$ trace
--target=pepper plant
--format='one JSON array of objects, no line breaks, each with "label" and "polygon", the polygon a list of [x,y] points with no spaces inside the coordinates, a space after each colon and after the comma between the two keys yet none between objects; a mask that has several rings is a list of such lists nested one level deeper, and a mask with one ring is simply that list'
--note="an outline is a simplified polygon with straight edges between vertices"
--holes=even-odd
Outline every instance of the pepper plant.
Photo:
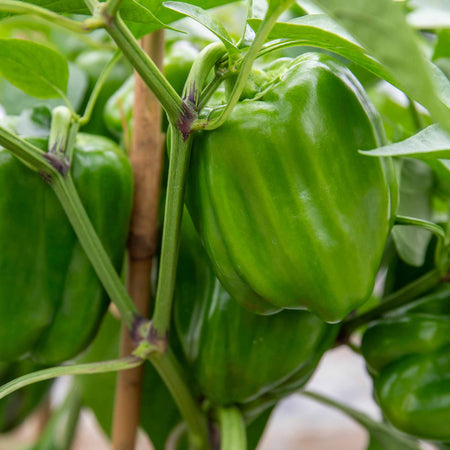
[{"label": "pepper plant", "polygon": [[[71,0],[39,1],[0,0],[0,177],[2,181],[0,235],[0,364],[1,430],[11,428],[31,412],[50,386],[41,382],[69,374],[77,376],[67,402],[68,413],[57,411],[36,448],[48,448],[59,417],[70,417],[67,423],[75,426],[81,404],[92,408],[105,432],[111,432],[116,372],[144,366],[140,424],[157,448],[255,448],[275,403],[296,391],[341,410],[369,430],[369,448],[419,448],[419,438],[445,446],[450,440],[449,268],[450,224],[450,40],[449,5],[429,5],[426,1],[358,0],[249,0],[233,6],[246,19],[237,33],[226,30],[231,23],[211,8],[234,2],[226,1]],[[157,175],[151,201],[159,205],[160,248],[145,241],[131,227],[128,262],[125,249],[133,200],[133,175],[126,151],[147,132],[140,124],[138,79],[146,84],[165,116],[152,127],[167,133],[166,169]],[[354,410],[304,389],[324,353],[337,345],[347,345],[363,356],[374,382],[374,394],[385,419],[381,424]],[[131,298],[136,286],[124,283],[127,272],[132,280],[135,261],[150,259],[144,278],[150,280],[151,258],[157,260],[153,293],[142,291],[151,301],[151,314],[142,314]],[[166,57],[161,69],[137,39],[167,29]],[[138,173],[134,163],[134,205],[149,193],[141,186],[150,173]],[[118,355],[119,327],[122,323],[133,346],[131,355]],[[180,18],[193,18],[197,27],[182,35]],[[67,429],[61,446],[67,448],[74,433]],[[103,320],[110,299],[119,321],[109,313]],[[440,24],[430,19],[432,8],[441,14]],[[21,406],[9,413],[8,398]],[[209,36],[198,33],[199,26],[209,30]]]}]

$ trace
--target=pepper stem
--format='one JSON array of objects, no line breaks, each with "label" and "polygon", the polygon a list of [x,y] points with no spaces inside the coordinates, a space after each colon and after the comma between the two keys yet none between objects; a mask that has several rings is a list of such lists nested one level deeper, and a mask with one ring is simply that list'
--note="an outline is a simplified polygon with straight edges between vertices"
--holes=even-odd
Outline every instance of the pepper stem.
[{"label": "pepper stem", "polygon": [[245,450],[247,447],[247,443],[245,425],[243,417],[241,413],[237,407],[231,406],[233,407],[221,408],[217,409],[220,427],[220,450]]}]

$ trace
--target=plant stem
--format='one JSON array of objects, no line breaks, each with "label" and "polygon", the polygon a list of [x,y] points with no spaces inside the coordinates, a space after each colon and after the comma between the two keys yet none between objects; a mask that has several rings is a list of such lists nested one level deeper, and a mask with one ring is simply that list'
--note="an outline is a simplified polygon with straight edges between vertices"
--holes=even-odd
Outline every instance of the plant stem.
[{"label": "plant stem", "polygon": [[109,0],[107,1],[106,10],[107,12],[110,17],[115,17],[117,12],[119,11],[122,1],[123,0]]},{"label": "plant stem", "polygon": [[128,356],[130,357],[113,360],[94,363],[80,364],[52,367],[27,374],[11,381],[5,384],[0,387],[0,400],[8,395],[22,388],[35,383],[67,375],[75,375],[114,372],[120,370],[127,370],[142,364],[142,360],[133,356]]},{"label": "plant stem", "polygon": [[170,132],[170,159],[167,192],[167,200],[165,204],[164,222],[159,273],[154,314],[152,320],[152,328],[156,335],[156,341],[166,342],[170,323],[179,247],[179,237],[183,208],[185,184],[190,158],[191,146],[190,127],[192,118],[196,111],[204,83],[211,69],[215,65],[216,61],[227,52],[222,43],[213,43],[206,47],[194,62],[183,90],[183,97],[187,108],[184,115],[177,123],[177,127],[171,125]]},{"label": "plant stem", "polygon": [[226,55],[226,48],[220,41],[209,45],[203,49],[194,62],[191,68],[183,90],[183,100],[189,100],[194,106],[198,106],[203,89],[203,86],[211,69],[219,59]]},{"label": "plant stem", "polygon": [[111,59],[106,65],[98,78],[90,96],[83,115],[79,121],[81,126],[88,123],[90,119],[96,102],[102,88],[111,71],[114,66],[122,56],[118,50]]},{"label": "plant stem", "polygon": [[70,175],[64,178],[59,173],[51,180],[51,185],[68,217],[81,244],[110,298],[116,305],[127,328],[131,330],[138,312],[134,304],[131,300],[126,291],[90,221],[77,192]]},{"label": "plant stem", "polygon": [[358,316],[344,321],[340,335],[346,340],[351,334],[354,331],[360,327],[380,317],[384,314],[408,303],[415,299],[422,294],[437,286],[441,280],[441,271],[434,269],[401,289],[385,298],[385,299],[381,304]]},{"label": "plant stem", "polygon": [[156,369],[167,386],[173,397],[189,429],[191,440],[194,448],[202,449],[209,448],[207,422],[205,415],[189,390],[187,382],[182,374],[184,373],[170,350],[165,353],[161,353],[153,352],[149,357],[149,359]]},{"label": "plant stem", "polygon": [[107,26],[107,31],[130,62],[146,84],[152,91],[155,95],[163,108],[166,112],[171,122],[175,123],[183,112],[182,107],[182,102],[180,97],[158,68],[152,60],[142,49],[130,31],[126,26],[120,17],[120,14],[118,14]]},{"label": "plant stem", "polygon": [[[135,82],[135,90],[133,114],[133,143],[129,156],[133,168],[134,188],[134,197],[128,244],[129,252],[127,290],[143,318],[147,317],[151,292],[151,277],[152,263],[157,246],[158,236],[158,215],[163,157],[163,137],[161,132],[162,110],[156,98],[137,74]],[[113,448],[134,450],[139,417],[141,398],[141,388],[144,365],[131,370],[119,372],[117,377],[112,436]],[[149,54],[158,66],[162,68],[164,49],[164,30],[159,30],[141,39],[141,45],[145,52]],[[121,336],[121,356],[129,355],[135,349],[127,328],[122,327]]]},{"label": "plant stem", "polygon": [[285,10],[284,6],[268,15],[263,21],[260,28],[257,33],[253,42],[244,58],[241,68],[227,104],[221,113],[217,118],[210,120],[206,119],[198,120],[192,125],[192,130],[200,130],[204,129],[209,130],[214,130],[223,124],[231,113],[233,109],[238,102],[252,68],[253,63],[258,55],[258,53],[276,22],[280,14]]},{"label": "plant stem", "polygon": [[56,170],[45,157],[45,152],[28,142],[15,135],[5,128],[0,126],[0,144],[12,153],[28,167],[33,170],[39,172],[45,176],[49,176],[56,174]]},{"label": "plant stem", "polygon": [[167,192],[169,197],[165,204],[164,223],[160,263],[160,271],[158,280],[154,314],[152,320],[152,327],[156,334],[156,341],[166,342],[171,319],[172,302],[175,284],[176,272],[179,248],[179,237],[183,208],[185,184],[189,164],[191,148],[191,138],[184,140],[183,135],[172,125],[170,131],[171,136],[170,159]]},{"label": "plant stem", "polygon": [[60,158],[64,158],[68,135],[72,119],[71,111],[66,106],[57,106],[52,111],[52,117],[51,126],[48,144],[48,153],[56,156]]},{"label": "plant stem", "polygon": [[220,450],[244,450],[247,448],[245,424],[241,413],[237,407],[224,407],[217,409],[220,427]]},{"label": "plant stem", "polygon": [[404,216],[397,215],[395,221],[395,225],[407,225],[416,226],[427,230],[433,233],[437,238],[443,242],[446,240],[446,236],[444,230],[438,225],[432,222],[426,220]]},{"label": "plant stem", "polygon": [[95,29],[104,27],[104,21],[99,18],[90,18],[85,21],[81,22],[73,20],[44,8],[23,1],[11,0],[0,0],[0,12],[8,12],[18,14],[24,14],[33,15],[41,18],[72,31],[79,33],[87,33]]}]

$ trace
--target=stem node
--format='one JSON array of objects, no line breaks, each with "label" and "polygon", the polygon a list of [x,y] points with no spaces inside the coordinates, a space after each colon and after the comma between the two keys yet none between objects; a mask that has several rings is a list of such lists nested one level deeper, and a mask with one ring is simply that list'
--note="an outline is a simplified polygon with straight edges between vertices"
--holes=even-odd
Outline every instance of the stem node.
[{"label": "stem node", "polygon": [[194,102],[191,101],[191,97],[195,96],[194,91],[190,91],[188,99],[183,99],[182,104],[182,111],[177,122],[177,128],[183,136],[183,142],[186,142],[189,137],[192,130],[192,124],[196,121],[198,117],[198,113]]},{"label": "stem node", "polygon": [[[44,158],[61,174],[64,179],[69,172],[71,164],[66,158],[62,158],[52,153],[48,153],[43,155]],[[42,172],[41,174],[46,182],[51,182],[51,177],[47,173],[46,177]]]}]

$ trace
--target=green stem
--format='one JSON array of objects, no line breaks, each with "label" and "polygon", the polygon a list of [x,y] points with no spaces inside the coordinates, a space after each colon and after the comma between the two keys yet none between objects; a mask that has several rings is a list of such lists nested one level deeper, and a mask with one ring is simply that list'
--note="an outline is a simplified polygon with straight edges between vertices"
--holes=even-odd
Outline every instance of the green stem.
[{"label": "green stem", "polygon": [[5,384],[0,387],[0,400],[8,395],[22,388],[35,383],[55,378],[60,376],[115,372],[134,368],[142,364],[142,360],[133,356],[113,360],[94,363],[80,364],[54,367],[41,370],[17,378]]},{"label": "green stem", "polygon": [[340,333],[344,340],[350,336],[353,331],[366,324],[380,317],[384,314],[408,303],[415,299],[420,295],[430,290],[438,285],[441,280],[441,273],[438,269],[434,269],[396,292],[386,297],[381,304],[360,315],[345,321],[344,322]]},{"label": "green stem", "polygon": [[56,170],[44,156],[46,153],[30,143],[20,138],[5,128],[0,126],[0,144],[12,153],[28,167],[33,170],[39,172],[45,176],[50,176],[56,172]]},{"label": "green stem", "polygon": [[268,15],[263,21],[260,28],[257,33],[254,40],[247,53],[244,59],[236,81],[227,104],[219,116],[211,120],[205,119],[197,120],[192,126],[192,131],[205,129],[208,130],[214,130],[223,124],[229,116],[237,103],[244,88],[253,65],[253,63],[258,55],[258,53],[276,22],[280,14],[284,11],[285,7],[281,7],[275,11]]},{"label": "green stem", "polygon": [[126,57],[130,62],[146,84],[150,88],[157,98],[168,115],[171,123],[175,123],[183,112],[181,98],[160,71],[148,55],[142,49],[130,31],[126,26],[118,14],[108,25],[106,29]]},{"label": "green stem", "polygon": [[206,104],[210,98],[224,80],[224,76],[216,75],[212,81],[208,84],[202,92],[198,106],[198,110],[200,111]]},{"label": "green stem", "polygon": [[167,386],[173,397],[188,427],[191,438],[195,448],[203,449],[209,447],[208,440],[207,420],[205,414],[203,413],[188,387],[187,381],[182,375],[184,372],[170,350],[164,353],[155,352],[150,355],[149,359],[156,369]]},{"label": "green stem", "polygon": [[12,153],[33,170],[40,172],[56,193],[82,246],[90,260],[109,296],[118,309],[126,326],[131,330],[138,312],[134,304],[128,295],[105,250],[96,232],[91,223],[69,174],[65,176],[58,170],[49,156],[31,144],[19,138],[4,128],[0,127],[0,144]]},{"label": "green stem", "polygon": [[220,427],[220,435],[221,437],[220,450],[243,450],[247,449],[246,433],[244,420],[241,413],[237,407],[223,407],[218,409],[218,415]]},{"label": "green stem", "polygon": [[73,119],[70,125],[68,133],[65,151],[65,156],[67,161],[71,164],[74,148],[79,128],[80,125],[79,120],[75,120]]},{"label": "green stem", "polygon": [[65,157],[65,151],[72,118],[72,114],[68,108],[64,106],[57,106],[52,111],[52,117],[51,126],[48,144],[48,153],[63,158]]},{"label": "green stem", "polygon": [[432,222],[421,219],[414,218],[405,216],[401,216],[397,215],[395,221],[395,225],[407,225],[416,226],[427,230],[432,232],[437,238],[443,242],[446,240],[446,236],[444,230],[438,225]]},{"label": "green stem", "polygon": [[102,88],[110,73],[115,64],[118,62],[122,55],[118,50],[111,59],[106,65],[98,78],[90,96],[83,115],[80,119],[80,125],[83,125],[89,122],[90,118],[91,118],[94,107]]},{"label": "green stem", "polygon": [[106,7],[107,14],[112,18],[116,16],[116,14],[119,10],[122,2],[122,0],[108,0]]},{"label": "green stem", "polygon": [[99,18],[90,18],[82,22],[80,22],[73,20],[44,8],[23,1],[11,0],[0,0],[0,12],[8,12],[18,14],[25,14],[37,16],[67,29],[79,33],[87,33],[95,29],[104,27],[104,21]]},{"label": "green stem", "polygon": [[158,280],[154,314],[152,320],[152,327],[156,334],[157,340],[166,341],[171,319],[171,313],[176,274],[176,270],[179,250],[179,238],[183,207],[185,184],[189,164],[191,149],[191,139],[184,140],[183,135],[171,125],[170,134],[171,141],[170,150],[170,159],[167,190],[169,197],[165,204],[164,219],[159,276]]},{"label": "green stem", "polygon": [[217,42],[211,44],[204,48],[195,60],[192,66],[186,81],[183,91],[183,99],[188,100],[196,106],[199,104],[200,98],[203,90],[203,86],[211,69],[219,59],[226,55],[226,48],[221,42]]},{"label": "green stem", "polygon": [[106,252],[91,223],[70,176],[64,178],[59,174],[51,180],[51,185],[68,217],[81,244],[109,296],[117,307],[126,326],[131,330],[138,312],[134,304],[128,295]]}]

